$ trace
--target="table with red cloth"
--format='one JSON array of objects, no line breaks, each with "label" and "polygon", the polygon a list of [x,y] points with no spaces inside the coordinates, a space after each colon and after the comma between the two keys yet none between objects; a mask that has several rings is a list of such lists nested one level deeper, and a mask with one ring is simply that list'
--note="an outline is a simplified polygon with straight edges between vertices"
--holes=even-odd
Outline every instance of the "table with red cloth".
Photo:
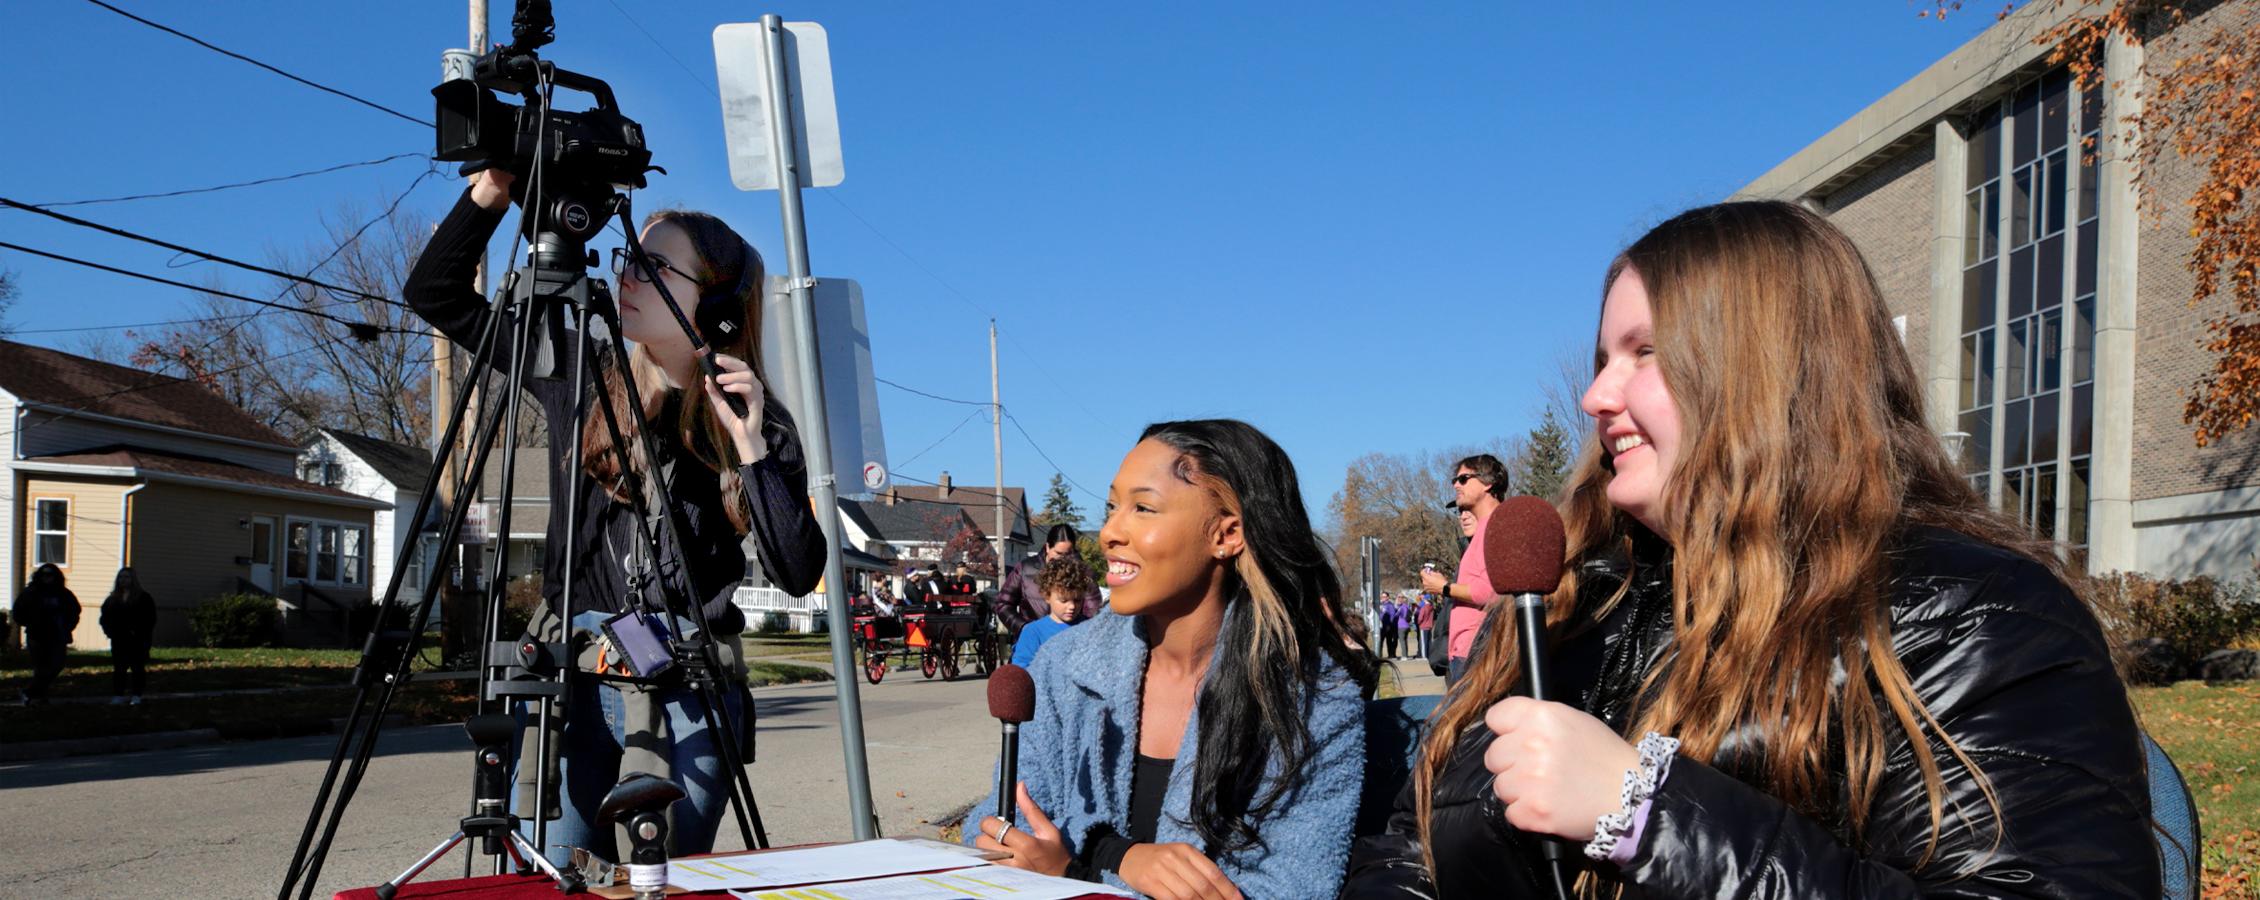
[{"label": "table with red cloth", "polygon": [[[554,882],[544,875],[538,873],[531,875],[500,875],[410,882],[399,889],[395,900],[471,900],[544,900],[561,896]],[[736,900],[728,891],[679,892],[671,888],[667,897],[685,900]],[[364,887],[334,893],[333,900],[376,900],[375,887]],[[1116,895],[1095,893],[1076,900],[1122,900]],[[825,845],[813,844],[758,852],[771,852]],[[622,868],[620,887],[625,888],[626,871]],[[597,897],[593,890],[580,896]],[[725,853],[712,856],[735,856],[739,853]]]}]

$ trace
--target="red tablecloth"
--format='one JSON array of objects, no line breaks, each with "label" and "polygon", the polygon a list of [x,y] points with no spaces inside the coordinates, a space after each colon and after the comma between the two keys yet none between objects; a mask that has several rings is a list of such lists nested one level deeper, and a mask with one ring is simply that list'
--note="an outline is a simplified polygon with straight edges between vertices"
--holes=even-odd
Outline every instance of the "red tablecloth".
[{"label": "red tablecloth", "polygon": [[[467,900],[474,897],[483,900],[552,900],[561,896],[553,883],[544,876],[499,875],[459,879],[448,879],[412,882],[403,886],[396,898],[446,898],[450,900]],[[376,900],[374,887],[337,892],[332,900]],[[669,895],[687,900],[734,900],[727,891]]]}]

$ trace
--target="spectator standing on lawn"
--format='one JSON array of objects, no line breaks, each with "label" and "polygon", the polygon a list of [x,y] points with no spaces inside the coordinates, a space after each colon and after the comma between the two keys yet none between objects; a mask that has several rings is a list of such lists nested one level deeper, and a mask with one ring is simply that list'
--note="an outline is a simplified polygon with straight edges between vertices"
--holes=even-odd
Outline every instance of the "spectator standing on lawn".
[{"label": "spectator standing on lawn", "polygon": [[1083,619],[1084,598],[1091,593],[1095,579],[1086,565],[1047,565],[1038,574],[1036,587],[1047,600],[1049,614],[1025,625],[1014,645],[1012,663],[1026,668],[1032,665],[1042,644]]},{"label": "spectator standing on lawn", "polygon": [[81,615],[79,600],[66,586],[64,576],[56,565],[48,562],[35,569],[28,583],[18,593],[11,608],[11,619],[25,630],[25,642],[33,663],[33,679],[20,695],[21,702],[27,704],[45,704],[50,686],[64,668],[67,650]]},{"label": "spectator standing on lawn", "polygon": [[1415,626],[1417,650],[1412,656],[1425,658],[1429,651],[1429,632],[1434,623],[1435,605],[1430,594],[1422,593],[1418,598],[1411,618]]},{"label": "spectator standing on lawn", "polygon": [[118,572],[112,590],[100,608],[99,623],[110,640],[114,679],[112,704],[140,705],[146,684],[146,668],[151,651],[156,614],[154,599],[142,586],[132,567],[122,567]]}]

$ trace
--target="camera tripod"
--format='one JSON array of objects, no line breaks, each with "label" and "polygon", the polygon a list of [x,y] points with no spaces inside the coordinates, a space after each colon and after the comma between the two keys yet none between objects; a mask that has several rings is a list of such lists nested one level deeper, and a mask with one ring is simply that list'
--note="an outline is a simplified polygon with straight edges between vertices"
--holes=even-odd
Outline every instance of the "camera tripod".
[{"label": "camera tripod", "polygon": [[[603,281],[587,277],[587,241],[617,215],[633,258],[691,340],[709,375],[718,371],[711,352],[675,303],[635,238],[627,197],[606,185],[571,180],[554,196],[545,196],[543,155],[534,154],[523,231],[530,236],[528,265],[513,271],[487,311],[471,371],[501,370],[508,375],[508,395],[500,402],[489,402],[475,429],[464,485],[480,485],[499,433],[517,434],[517,401],[529,378],[558,378],[571,368],[574,410],[586,414],[597,323],[610,332],[606,347],[629,396],[639,396],[609,289]],[[407,631],[389,630],[383,615],[367,640],[354,679],[355,701],[297,845],[277,900],[310,897],[345,810],[366,772],[383,718],[403,684],[451,561],[444,554],[428,579]],[[507,542],[488,563],[486,632],[481,653],[479,707],[484,718],[489,703],[528,702],[538,710],[536,760],[547,760],[552,721],[567,702],[576,667],[570,622],[573,564],[549,613],[564,626],[558,640],[505,641],[498,630],[503,596],[497,575],[508,570]],[[739,831],[749,847],[769,845],[725,701],[724,673],[703,604],[685,598],[665,578],[646,581],[671,620],[694,623],[696,635],[672,642],[720,751]],[[412,877],[462,840],[477,835],[500,871],[508,854],[523,872],[546,846],[546,803],[554,775],[544,767],[536,769],[532,841],[516,834],[517,817],[498,809],[485,783],[489,733],[473,730],[481,747],[472,810],[454,836],[394,883]],[[640,551],[656,561],[686,533],[651,440],[638,440],[648,484],[633,465],[623,465]],[[472,385],[468,379],[456,393],[442,441],[411,521],[424,522],[438,509],[434,494],[464,427]],[[567,461],[572,509],[580,510],[590,480],[580,476],[580,446],[573,441]],[[442,519],[440,546],[451,547],[461,534],[468,504],[458,502]],[[515,453],[504,454],[500,533],[508,534]],[[628,446],[610,402],[598,403],[615,448]],[[579,880],[540,861],[536,864],[567,893],[579,889]],[[393,608],[407,567],[397,567],[384,593],[385,609]],[[579,546],[575,517],[566,517],[565,553]],[[743,400],[725,393],[731,409],[744,416]],[[514,717],[501,716],[513,738],[521,726]],[[506,342],[510,353],[506,368],[494,365]]]}]

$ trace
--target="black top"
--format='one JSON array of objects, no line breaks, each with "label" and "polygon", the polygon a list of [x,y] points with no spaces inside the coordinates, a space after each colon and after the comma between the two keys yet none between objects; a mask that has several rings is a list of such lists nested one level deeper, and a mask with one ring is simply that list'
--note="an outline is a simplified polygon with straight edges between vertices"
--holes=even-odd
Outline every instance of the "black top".
[{"label": "black top", "polygon": [[[549,550],[543,566],[543,598],[551,602],[562,592],[569,569],[573,587],[572,613],[623,611],[628,590],[627,572],[641,540],[633,503],[619,502],[584,472],[565,472],[569,449],[581,439],[570,379],[528,379],[525,389],[543,408],[552,455],[549,474]],[[744,575],[746,560],[741,538],[727,516],[718,476],[684,451],[676,427],[647,428],[683,533],[677,546],[670,545],[664,525],[652,524],[664,548],[657,566],[668,592],[700,601],[719,632],[742,631],[743,618],[730,599]],[[762,569],[772,584],[796,597],[810,592],[821,577],[826,556],[824,538],[809,505],[803,453],[792,418],[771,393],[764,401],[761,429],[767,455],[738,469],[752,512],[752,529]],[[418,314],[459,344],[476,348],[490,315],[487,301],[472,288],[473,272],[503,214],[471,203],[467,190],[437,229],[404,285],[403,295]],[[499,328],[493,366],[506,372],[514,334]],[[601,349],[588,368],[591,401],[599,390],[596,367],[610,356]],[[576,347],[558,348],[563,371],[572,372]],[[576,485],[584,497],[577,510],[569,500]],[[563,547],[570,520],[577,546]],[[673,400],[659,421],[674,420]],[[623,431],[636,429],[634,421],[621,421]],[[487,465],[502,465],[498,454]]]},{"label": "black top", "polygon": [[1070,869],[1070,875],[1097,882],[1101,872],[1118,871],[1125,854],[1135,844],[1154,842],[1165,796],[1174,766],[1174,759],[1149,757],[1141,754],[1136,757],[1130,794],[1129,835],[1124,836],[1107,827],[1096,830],[1086,842],[1081,857]]}]

